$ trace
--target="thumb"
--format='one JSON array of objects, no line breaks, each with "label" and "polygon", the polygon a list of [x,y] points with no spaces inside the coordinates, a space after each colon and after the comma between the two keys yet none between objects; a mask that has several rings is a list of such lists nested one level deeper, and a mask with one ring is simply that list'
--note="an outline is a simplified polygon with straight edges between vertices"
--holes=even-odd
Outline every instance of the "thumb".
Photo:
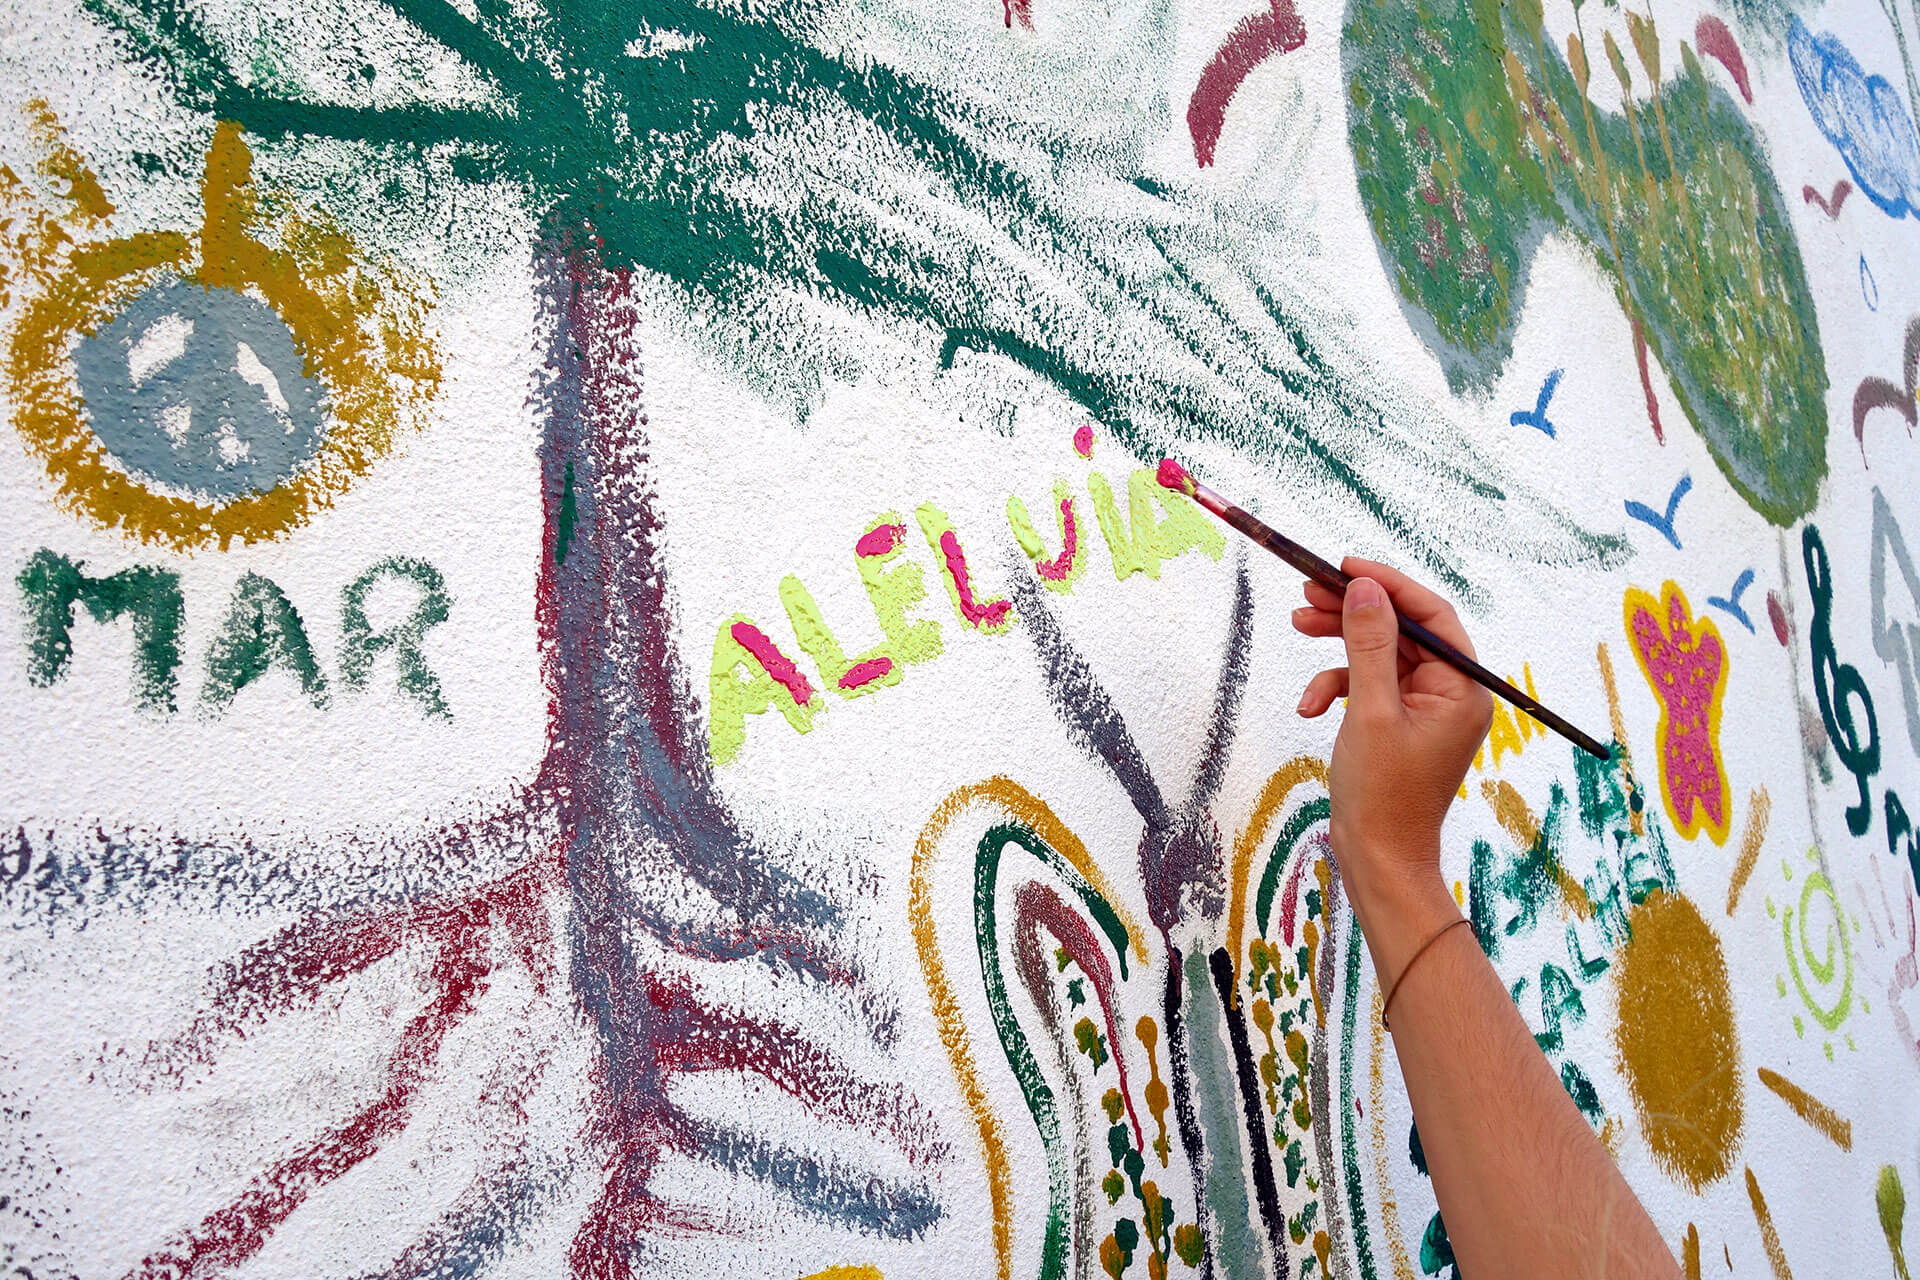
[{"label": "thumb", "polygon": [[1373,579],[1358,577],[1351,580],[1344,597],[1342,633],[1348,657],[1350,698],[1364,706],[1400,708],[1398,680],[1398,632],[1395,612],[1383,588]]}]

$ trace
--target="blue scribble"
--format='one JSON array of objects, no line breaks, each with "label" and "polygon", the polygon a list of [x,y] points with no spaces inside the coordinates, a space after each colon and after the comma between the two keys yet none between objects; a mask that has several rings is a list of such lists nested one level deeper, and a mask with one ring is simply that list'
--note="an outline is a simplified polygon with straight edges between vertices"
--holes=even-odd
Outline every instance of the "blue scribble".
[{"label": "blue scribble", "polygon": [[1818,128],[1837,149],[1862,193],[1895,219],[1920,210],[1920,138],[1905,103],[1883,75],[1868,76],[1848,49],[1833,35],[1814,36],[1796,15],[1789,25],[1788,50],[1799,90]]},{"label": "blue scribble", "polygon": [[1862,253],[1859,258],[1859,273],[1863,300],[1870,311],[1877,312],[1879,296],[1876,282],[1865,257]]},{"label": "blue scribble", "polygon": [[1539,392],[1533,409],[1516,411],[1510,414],[1510,424],[1514,426],[1526,425],[1535,427],[1542,431],[1550,438],[1556,437],[1556,428],[1547,416],[1547,409],[1563,373],[1562,369],[1556,368],[1548,374]]},{"label": "blue scribble", "polygon": [[1664,514],[1657,513],[1645,504],[1629,499],[1623,505],[1628,516],[1644,523],[1662,534],[1676,550],[1681,548],[1681,543],[1675,532],[1674,519],[1679,503],[1692,486],[1690,474],[1683,474],[1674,487],[1667,501]]},{"label": "blue scribble", "polygon": [[1707,596],[1707,604],[1726,613],[1737,621],[1750,633],[1755,633],[1754,624],[1740,601],[1742,595],[1752,584],[1755,578],[1755,572],[1751,567],[1740,573],[1727,597]]}]

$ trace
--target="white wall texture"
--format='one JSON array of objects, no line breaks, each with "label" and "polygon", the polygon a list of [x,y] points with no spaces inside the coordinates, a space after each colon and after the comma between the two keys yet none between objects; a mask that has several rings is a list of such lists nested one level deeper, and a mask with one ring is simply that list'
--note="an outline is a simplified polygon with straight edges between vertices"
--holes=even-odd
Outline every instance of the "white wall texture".
[{"label": "white wall texture", "polygon": [[[1904,1275],[1905,1192],[1920,1176],[1915,910],[1920,580],[1913,571],[1919,11],[1905,3],[1340,4],[544,3],[479,0],[7,0],[0,12],[0,715],[0,1258],[15,1276],[580,1276],[1417,1277],[1452,1267],[1364,952],[1326,852],[1322,777],[1334,725],[1293,714],[1303,682],[1337,654],[1287,627],[1297,577],[1173,497],[1130,502],[1129,476],[1166,454],[1316,550],[1400,563],[1457,598],[1484,659],[1616,749],[1603,767],[1526,720],[1504,717],[1448,821],[1444,870],[1541,1043],[1692,1275]],[[1023,551],[1011,494],[1045,545]]]}]

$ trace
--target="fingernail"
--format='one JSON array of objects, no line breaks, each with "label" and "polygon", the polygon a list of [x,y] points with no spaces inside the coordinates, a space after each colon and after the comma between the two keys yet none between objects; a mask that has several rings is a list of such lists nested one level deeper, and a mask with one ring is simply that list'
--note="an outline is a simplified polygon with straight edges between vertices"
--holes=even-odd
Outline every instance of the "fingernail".
[{"label": "fingernail", "polygon": [[1346,590],[1346,601],[1349,608],[1360,609],[1376,607],[1384,603],[1384,591],[1374,580],[1362,577],[1353,579]]},{"label": "fingernail", "polygon": [[1307,712],[1309,706],[1310,698],[1309,694],[1303,693],[1296,709],[1297,714],[1304,716]]}]

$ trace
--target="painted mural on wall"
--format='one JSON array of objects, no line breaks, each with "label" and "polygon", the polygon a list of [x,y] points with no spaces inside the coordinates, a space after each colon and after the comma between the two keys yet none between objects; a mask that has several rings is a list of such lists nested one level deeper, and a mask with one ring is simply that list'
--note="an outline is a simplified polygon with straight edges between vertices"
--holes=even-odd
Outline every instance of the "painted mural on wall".
[{"label": "painted mural on wall", "polygon": [[1689,1274],[1906,1273],[1906,1189],[1920,1179],[1916,782],[1920,592],[1910,549],[1920,275],[1914,268],[1918,12],[1883,6],[1468,3],[1001,5],[334,1],[261,9],[214,0],[75,0],[10,8],[0,104],[0,480],[6,500],[0,657],[9,738],[0,839],[6,1037],[0,1043],[0,1260],[18,1276],[756,1275],[833,1280],[948,1273],[1046,1280],[1448,1275],[1456,1268],[1327,831],[1329,727],[1291,714],[1306,674],[1332,660],[1283,625],[1297,585],[1152,476],[1166,452],[1322,551],[1381,554],[1448,590],[1494,664],[1612,744],[1599,762],[1502,706],[1450,819],[1444,861],[1457,898],[1566,1088],[1648,1205]]}]

